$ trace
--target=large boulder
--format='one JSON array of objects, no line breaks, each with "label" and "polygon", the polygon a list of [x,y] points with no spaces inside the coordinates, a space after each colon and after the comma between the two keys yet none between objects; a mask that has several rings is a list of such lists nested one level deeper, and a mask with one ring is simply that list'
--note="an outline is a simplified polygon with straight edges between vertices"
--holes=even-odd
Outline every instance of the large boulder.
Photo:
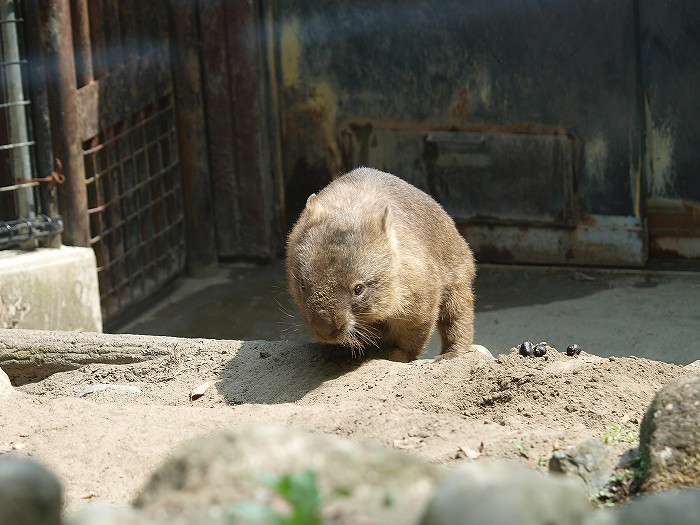
[{"label": "large boulder", "polygon": [[[311,473],[316,481],[316,488],[310,487],[309,476],[304,477],[298,489],[306,494],[303,504],[318,497],[321,516],[336,523],[414,523],[422,513],[435,486],[445,472],[443,468],[406,454],[369,443],[353,442],[339,437],[285,428],[255,428],[224,432],[188,442],[177,450],[158,468],[135,501],[135,505],[147,517],[167,524],[230,524],[232,515],[241,514],[263,507],[281,512],[289,509],[289,501],[280,500],[280,490],[269,480]],[[269,523],[255,519],[255,523]]]},{"label": "large boulder", "polygon": [[642,422],[640,430],[640,449],[644,471],[642,485],[642,490],[658,490],[681,487],[700,486],[700,375],[691,375],[675,379],[658,391],[648,408]]},{"label": "large boulder", "polygon": [[481,460],[458,467],[447,475],[440,484],[420,523],[422,525],[503,525],[517,523],[522,525],[552,523],[562,525],[583,523],[585,519],[590,518],[594,511],[581,484],[565,476],[543,473],[510,461]]},{"label": "large boulder", "polygon": [[127,507],[114,506],[97,503],[91,503],[68,516],[64,525],[154,525],[153,521],[146,519],[138,510]]},{"label": "large boulder", "polygon": [[660,524],[679,525],[700,525],[700,490],[694,489],[678,490],[645,495],[621,507],[611,514],[616,519],[610,523],[624,525],[656,525]]},{"label": "large boulder", "polygon": [[28,458],[9,455],[0,457],[0,524],[25,525],[59,525],[62,508],[62,492],[60,484],[55,475],[42,465]]}]

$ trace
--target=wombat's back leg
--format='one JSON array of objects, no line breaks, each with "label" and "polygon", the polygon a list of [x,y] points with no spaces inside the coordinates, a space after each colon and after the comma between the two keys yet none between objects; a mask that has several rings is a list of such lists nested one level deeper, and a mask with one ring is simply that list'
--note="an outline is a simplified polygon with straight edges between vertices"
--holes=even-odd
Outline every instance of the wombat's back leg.
[{"label": "wombat's back leg", "polygon": [[450,357],[462,352],[469,351],[473,342],[474,330],[474,298],[472,288],[472,279],[465,279],[457,283],[446,292],[441,306],[437,324],[442,342],[441,356]]}]

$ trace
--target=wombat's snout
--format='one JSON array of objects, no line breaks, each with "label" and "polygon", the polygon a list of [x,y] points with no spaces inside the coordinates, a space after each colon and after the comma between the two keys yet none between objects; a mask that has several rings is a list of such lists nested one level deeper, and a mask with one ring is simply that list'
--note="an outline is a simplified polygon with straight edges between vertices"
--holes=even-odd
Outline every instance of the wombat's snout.
[{"label": "wombat's snout", "polygon": [[343,319],[338,319],[326,310],[319,310],[311,313],[311,317],[309,320],[309,324],[320,339],[329,342],[337,342],[342,339],[345,332],[345,323]]}]

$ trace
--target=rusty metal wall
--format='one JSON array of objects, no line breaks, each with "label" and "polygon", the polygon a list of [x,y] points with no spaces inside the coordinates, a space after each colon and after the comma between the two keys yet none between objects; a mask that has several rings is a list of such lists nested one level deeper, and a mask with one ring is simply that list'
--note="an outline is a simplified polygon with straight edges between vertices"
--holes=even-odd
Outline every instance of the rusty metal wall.
[{"label": "rusty metal wall", "polygon": [[700,143],[700,101],[696,87],[700,81],[700,3],[692,0],[675,0],[667,2],[640,0],[640,47],[646,139],[645,171],[647,184],[650,248],[652,255],[662,257],[687,257],[700,258],[700,154],[698,150]]},{"label": "rusty metal wall", "polygon": [[[294,219],[307,195],[350,167],[367,162],[424,185],[442,200],[462,208],[460,226],[483,260],[593,264],[644,264],[646,257],[642,186],[643,120],[638,71],[636,3],[632,0],[613,2],[598,0],[584,2],[485,0],[431,2],[390,0],[353,2],[281,0],[275,2],[276,66],[279,73],[283,162],[288,223]],[[484,212],[464,204],[464,196],[475,191],[486,192],[495,212],[483,222]],[[557,170],[536,169],[547,164],[554,142],[562,140]],[[559,187],[548,202],[538,202],[540,188]],[[435,163],[458,166],[449,173],[433,169]],[[435,192],[436,177],[442,177],[443,193]],[[512,209],[524,210],[525,219],[512,216]],[[481,180],[475,174],[474,166],[481,166]],[[447,143],[461,142],[459,152]],[[521,141],[502,142],[517,134]],[[511,155],[501,163],[499,155]]]}]

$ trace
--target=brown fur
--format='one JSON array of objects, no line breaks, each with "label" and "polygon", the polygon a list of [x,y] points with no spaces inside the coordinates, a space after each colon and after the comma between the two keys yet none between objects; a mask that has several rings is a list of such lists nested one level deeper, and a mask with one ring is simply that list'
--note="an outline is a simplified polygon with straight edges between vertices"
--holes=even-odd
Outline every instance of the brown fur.
[{"label": "brown fur", "polygon": [[473,339],[474,301],[472,287],[475,276],[475,262],[469,246],[458,232],[453,221],[434,199],[410,184],[392,175],[370,168],[358,168],[341,177],[308,199],[306,207],[288,237],[285,264],[290,294],[317,339],[321,342],[349,346],[355,355],[372,346],[390,349],[393,359],[411,361],[422,352],[437,324],[442,341],[442,356],[448,356],[469,350]]}]

